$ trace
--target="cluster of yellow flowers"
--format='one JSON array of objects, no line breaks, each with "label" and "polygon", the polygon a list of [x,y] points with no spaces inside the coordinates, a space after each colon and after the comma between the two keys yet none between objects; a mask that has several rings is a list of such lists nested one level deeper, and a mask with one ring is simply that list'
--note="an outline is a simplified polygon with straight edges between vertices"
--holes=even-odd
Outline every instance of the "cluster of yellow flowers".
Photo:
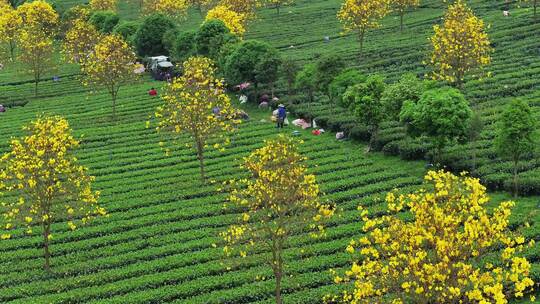
[{"label": "cluster of yellow flowers", "polygon": [[90,0],[89,2],[90,8],[94,11],[116,11],[117,5],[117,0]]},{"label": "cluster of yellow flowers", "polygon": [[20,49],[20,53],[17,59],[27,65],[25,71],[33,76],[36,84],[36,95],[37,93],[37,86],[43,74],[54,66],[51,58],[54,51],[53,43],[59,20],[58,15],[49,3],[41,0],[27,2],[21,5],[16,9],[4,1],[0,3],[0,42],[4,42],[9,44],[11,59],[15,59],[15,46],[17,45]]},{"label": "cluster of yellow flowers", "polygon": [[489,40],[484,28],[484,22],[473,14],[471,9],[463,1],[459,0],[450,6],[444,18],[444,22],[442,26],[434,25],[434,34],[430,39],[433,49],[430,60],[430,64],[434,66],[433,78],[447,81],[458,84],[463,82],[465,74],[474,69],[480,68],[478,75],[482,76],[482,68],[491,62],[490,54],[492,51]]},{"label": "cluster of yellow flowers", "polygon": [[121,86],[126,83],[133,81],[139,77],[135,71],[137,67],[135,63],[136,59],[136,55],[134,51],[122,37],[115,34],[111,34],[103,37],[94,47],[84,65],[81,66],[82,70],[85,75],[83,82],[85,86],[105,87],[112,98],[113,106],[113,116],[115,116],[115,110],[117,94]]},{"label": "cluster of yellow flowers", "polygon": [[360,31],[360,35],[364,35],[366,30],[372,28],[378,28],[380,25],[379,20],[388,14],[390,10],[390,0],[345,0],[340,9],[337,15],[338,19],[342,22],[345,31],[347,32],[356,30]]},{"label": "cluster of yellow flowers", "polygon": [[57,13],[50,4],[45,1],[37,0],[38,1],[27,2],[17,8],[17,11],[23,22],[23,28],[20,30],[26,31],[39,32],[47,36],[53,36],[55,33],[59,22],[59,18]]},{"label": "cluster of yellow flowers", "polygon": [[[388,214],[378,218],[369,218],[367,210],[360,208],[366,235],[357,240],[352,240],[346,250],[355,258],[351,269],[342,276],[335,275],[335,283],[354,281],[354,289],[341,295],[327,296],[325,302],[362,303],[454,303],[461,302],[496,303],[507,303],[506,299],[512,296],[521,297],[534,286],[529,276],[531,264],[525,259],[517,256],[526,246],[524,238],[513,233],[508,228],[509,219],[514,202],[503,202],[489,214],[486,208],[489,198],[478,179],[463,176],[459,177],[444,171],[429,171],[425,177],[426,187],[415,193],[404,195],[394,191],[387,194]],[[495,251],[501,247],[505,248],[497,265],[490,264],[482,258],[489,252]],[[412,214],[412,221],[406,221],[401,213],[407,206]]]},{"label": "cluster of yellow flowers", "polygon": [[66,33],[63,48],[63,52],[67,62],[79,64],[84,67],[94,50],[95,46],[100,40],[102,36],[95,27],[83,18],[78,18],[73,21],[71,26]]},{"label": "cluster of yellow flowers", "polygon": [[230,10],[243,15],[247,17],[247,19],[254,19],[255,17],[256,9],[262,6],[263,1],[259,0],[221,0],[218,2],[218,6],[226,7]]},{"label": "cluster of yellow flowers", "polygon": [[177,135],[185,132],[189,134],[193,140],[194,147],[197,151],[201,166],[203,171],[203,152],[210,140],[213,148],[221,149],[230,143],[229,135],[241,121],[235,118],[236,112],[232,105],[229,97],[225,92],[223,80],[216,78],[214,64],[211,59],[204,57],[190,57],[183,65],[183,75],[174,79],[166,88],[163,95],[164,105],[157,108],[155,116],[158,121],[157,132],[165,131]]},{"label": "cluster of yellow flowers", "polygon": [[221,20],[230,31],[232,33],[237,36],[241,38],[245,34],[246,28],[247,17],[244,13],[240,13],[233,10],[228,7],[229,6],[219,5],[207,12],[206,20],[216,19]]},{"label": "cluster of yellow flowers", "polygon": [[150,14],[158,12],[173,18],[179,18],[185,16],[188,8],[189,4],[187,0],[143,0],[143,12],[146,14]]},{"label": "cluster of yellow flowers", "polygon": [[[91,184],[95,178],[86,174],[87,168],[77,164],[77,159],[71,155],[72,150],[76,149],[80,143],[71,135],[71,130],[68,123],[64,118],[56,116],[39,118],[22,129],[29,134],[20,139],[12,139],[10,152],[1,157],[0,178],[0,191],[12,194],[4,199],[9,202],[1,202],[2,208],[5,212],[1,218],[3,222],[0,227],[9,231],[0,235],[3,240],[11,237],[9,230],[14,228],[19,224],[26,227],[26,232],[31,234],[33,225],[39,225],[48,230],[52,222],[56,219],[62,220],[69,219],[68,225],[71,229],[75,229],[75,222],[85,223],[95,217],[106,215],[105,209],[99,206],[97,202],[99,192],[91,190]],[[47,233],[47,239],[51,238],[52,234]]]},{"label": "cluster of yellow flowers", "polygon": [[[274,241],[284,243],[291,234],[305,228],[311,228],[313,237],[321,236],[324,232],[323,221],[334,215],[334,205],[324,204],[319,201],[319,195],[320,191],[314,175],[307,173],[307,168],[304,164],[305,158],[298,152],[297,143],[292,139],[281,135],[275,139],[266,141],[264,147],[253,152],[249,157],[245,158],[243,167],[250,172],[250,178],[227,183],[231,189],[226,209],[230,205],[243,210],[239,220],[243,224],[230,226],[228,230],[222,232],[221,236],[227,245],[224,249],[225,254],[229,255],[237,253],[243,256],[255,245],[259,248],[263,247]],[[266,248],[271,252],[277,248]]]},{"label": "cluster of yellow flowers", "polygon": [[5,0],[0,0],[0,43],[7,43],[9,47],[10,59],[14,61],[15,57],[14,51],[17,39],[17,34],[22,23],[22,19],[16,10]]}]

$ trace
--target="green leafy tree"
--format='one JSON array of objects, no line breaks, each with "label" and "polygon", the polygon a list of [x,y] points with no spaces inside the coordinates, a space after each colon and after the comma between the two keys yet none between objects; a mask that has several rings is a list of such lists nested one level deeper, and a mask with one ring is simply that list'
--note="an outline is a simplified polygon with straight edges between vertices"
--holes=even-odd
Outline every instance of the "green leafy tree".
[{"label": "green leafy tree", "polygon": [[117,13],[112,11],[97,11],[92,14],[89,19],[89,22],[93,25],[102,33],[108,34],[112,32],[115,26],[119,23],[120,19]]},{"label": "green leafy tree", "polygon": [[281,65],[282,60],[280,54],[275,49],[271,49],[266,56],[262,57],[255,67],[256,77],[257,82],[268,86],[274,96],[274,83],[278,80],[279,76],[279,68]]},{"label": "green leafy tree", "polygon": [[317,69],[315,64],[311,63],[305,65],[301,71],[297,74],[295,82],[296,89],[305,93],[308,97],[309,102],[308,107],[314,100],[314,94],[316,90],[317,86],[316,81],[316,77],[315,79]]},{"label": "green leafy tree", "polygon": [[173,51],[172,55],[175,61],[182,62],[195,55],[196,55],[195,42],[196,31],[192,30],[193,31],[186,31],[182,32],[177,36],[173,47]]},{"label": "green leafy tree", "polygon": [[343,100],[349,107],[357,118],[368,127],[371,134],[371,139],[368,148],[368,152],[370,151],[373,144],[377,137],[379,126],[384,118],[384,108],[381,102],[381,97],[386,85],[382,76],[378,75],[372,75],[365,80],[365,82],[349,87],[343,95]]},{"label": "green leafy tree", "polygon": [[316,76],[315,82],[316,80],[318,90],[329,97],[332,101],[332,96],[329,90],[329,86],[332,81],[345,67],[345,63],[341,57],[333,55],[327,55],[321,57],[316,64],[316,69],[317,67],[315,78]]},{"label": "green leafy tree", "polygon": [[367,77],[361,73],[358,69],[354,68],[350,68],[344,70],[332,80],[332,81],[329,85],[329,93],[332,100],[336,101],[341,104],[342,102],[342,97],[346,90],[350,87],[354,85],[362,83],[366,81]]},{"label": "green leafy tree", "polygon": [[134,41],[137,52],[141,56],[147,56],[168,55],[168,52],[163,44],[162,40],[164,33],[171,29],[176,27],[175,23],[168,17],[159,13],[157,13],[149,16],[144,19],[134,38]]},{"label": "green leafy tree", "polygon": [[163,34],[162,39],[162,44],[165,49],[166,49],[168,54],[171,55],[174,53],[174,46],[176,39],[180,33],[180,30],[176,27],[175,27],[168,30]]},{"label": "green leafy tree", "polygon": [[112,33],[121,36],[125,41],[131,43],[129,44],[133,44],[135,35],[140,25],[141,24],[137,21],[121,21],[114,27]]},{"label": "green leafy tree", "polygon": [[287,83],[287,87],[288,93],[289,96],[293,94],[294,84],[295,84],[296,76],[298,73],[300,69],[300,67],[297,61],[293,59],[287,58],[283,60],[281,64],[280,71],[284,78]]},{"label": "green leafy tree", "polygon": [[435,151],[435,161],[440,161],[442,150],[449,142],[463,139],[467,134],[467,129],[469,125],[469,120],[472,114],[469,104],[463,95],[457,89],[446,87],[442,88],[429,90],[424,93],[418,102],[406,101],[403,106],[400,116],[401,121],[407,123],[407,132],[413,136],[426,136],[430,138],[433,144]]},{"label": "green leafy tree", "polygon": [[264,70],[262,64],[268,58],[273,58],[278,56],[277,51],[268,44],[254,40],[248,40],[239,44],[229,56],[227,57],[225,67],[225,74],[229,83],[234,84],[245,82],[251,82],[254,86],[256,95],[258,95],[258,90],[260,82],[265,76],[261,73],[277,73],[278,65],[274,67],[269,67],[271,70]]},{"label": "green leafy tree", "polygon": [[527,154],[533,153],[536,146],[536,121],[530,108],[527,102],[521,99],[514,99],[507,107],[501,115],[497,130],[496,145],[498,151],[501,156],[511,159],[513,163],[513,187],[514,195],[517,196],[519,183],[518,178],[519,161]]},{"label": "green leafy tree", "polygon": [[403,75],[402,75],[399,81],[388,86],[382,95],[381,100],[385,107],[386,114],[392,119],[399,120],[399,116],[403,103],[408,100],[416,103],[420,98],[425,90],[430,88],[434,82],[420,80],[413,73],[408,73]]},{"label": "green leafy tree", "polygon": [[227,27],[224,22],[220,20],[213,19],[203,23],[196,33],[195,38],[195,46],[197,54],[202,56],[206,56],[214,60],[216,60],[222,46],[228,42],[237,39],[234,35],[232,35]]},{"label": "green leafy tree", "polygon": [[473,174],[476,170],[477,160],[477,143],[480,138],[482,132],[484,128],[484,124],[479,113],[478,112],[474,112],[471,118],[469,123],[468,132],[467,136],[469,141],[472,146],[471,148],[472,158],[472,170]]}]

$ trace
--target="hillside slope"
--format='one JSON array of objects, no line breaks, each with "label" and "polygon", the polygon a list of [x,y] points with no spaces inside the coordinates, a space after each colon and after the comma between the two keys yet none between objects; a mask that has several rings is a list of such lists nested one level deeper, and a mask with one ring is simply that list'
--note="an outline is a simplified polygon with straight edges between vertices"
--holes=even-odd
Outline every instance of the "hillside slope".
[{"label": "hillside slope", "polygon": [[[162,84],[149,81],[123,88],[119,97],[116,123],[110,122],[111,102],[106,94],[89,94],[71,74],[75,71],[72,66],[61,66],[61,82],[44,81],[38,98],[32,97],[32,85],[12,67],[0,72],[0,96],[29,101],[26,106],[9,109],[0,116],[0,153],[7,151],[10,137],[22,135],[20,127],[41,113],[63,115],[68,119],[77,137],[83,137],[77,156],[96,178],[95,189],[102,191],[101,202],[111,215],[73,232],[61,220],[53,225],[54,238],[51,245],[53,274],[43,272],[40,230],[30,237],[17,230],[12,239],[0,242],[0,303],[273,303],[273,283],[270,270],[262,265],[260,255],[251,256],[247,262],[228,271],[222,266],[222,250],[211,245],[219,240],[218,233],[236,220],[237,210],[222,210],[225,195],[216,191],[217,185],[200,185],[198,162],[193,152],[180,146],[169,158],[159,148],[160,137],[154,130],[145,128],[145,122],[161,100],[147,96],[147,88]],[[310,172],[315,173],[326,198],[336,203],[340,211],[331,223],[326,238],[314,240],[303,234],[296,235],[286,255],[291,261],[284,287],[285,303],[320,303],[323,295],[339,291],[328,270],[349,267],[349,259],[345,249],[350,239],[361,236],[361,224],[356,207],[360,204],[376,215],[381,215],[385,207],[381,200],[386,192],[397,187],[409,192],[417,188],[425,171],[424,162],[405,161],[378,153],[364,154],[365,146],[355,142],[336,142],[332,134],[317,137],[303,131],[300,137],[305,141],[300,150],[309,157]],[[338,1],[306,0],[275,18],[272,10],[262,10],[262,20],[253,25],[251,37],[267,41],[281,48],[284,54],[307,62],[317,52],[336,52],[354,61],[356,48],[352,37],[333,39],[327,45],[321,40],[324,35],[337,36],[340,30],[334,18]],[[208,176],[218,182],[244,176],[239,166],[241,158],[262,145],[263,140],[279,134],[272,124],[259,121],[269,115],[248,108],[253,117],[234,135],[232,145],[224,153],[212,152],[208,153]],[[385,38],[372,34],[367,45],[369,64],[362,65],[365,69],[383,71],[393,78],[406,70],[421,71],[419,51],[411,39],[423,40],[411,30],[408,40],[384,28]],[[511,227],[519,229],[529,239],[540,241],[539,197],[519,198],[511,220]],[[418,12],[406,19],[408,24],[417,24],[419,33],[428,33],[430,25],[443,11],[431,1],[424,7],[426,15]],[[509,58],[509,68],[500,68],[508,84],[534,69],[522,69]],[[532,265],[534,281],[540,281],[540,245],[525,253]],[[486,117],[494,117],[507,97],[481,102]],[[510,197],[504,193],[491,193],[494,204]],[[530,88],[515,91],[537,102]],[[390,37],[396,46],[403,39],[403,45],[395,49],[383,47]],[[392,65],[402,47],[409,52]],[[321,101],[320,113],[328,113],[327,105]],[[529,55],[531,66],[537,66],[536,56]],[[529,38],[526,49],[539,45]],[[539,79],[529,78],[533,88],[537,87]],[[284,24],[278,33],[272,22]],[[185,28],[196,25],[191,20]],[[395,27],[395,19],[387,20]],[[488,94],[478,88],[478,94]],[[489,94],[498,96],[496,89]],[[513,61],[527,62],[518,58]]]}]

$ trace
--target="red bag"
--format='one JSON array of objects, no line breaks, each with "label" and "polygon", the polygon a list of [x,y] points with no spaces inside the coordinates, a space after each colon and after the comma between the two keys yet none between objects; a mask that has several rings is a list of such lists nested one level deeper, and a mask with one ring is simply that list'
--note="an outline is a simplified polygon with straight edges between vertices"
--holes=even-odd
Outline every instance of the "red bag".
[{"label": "red bag", "polygon": [[319,135],[322,133],[318,130],[313,130],[312,133],[314,135]]}]

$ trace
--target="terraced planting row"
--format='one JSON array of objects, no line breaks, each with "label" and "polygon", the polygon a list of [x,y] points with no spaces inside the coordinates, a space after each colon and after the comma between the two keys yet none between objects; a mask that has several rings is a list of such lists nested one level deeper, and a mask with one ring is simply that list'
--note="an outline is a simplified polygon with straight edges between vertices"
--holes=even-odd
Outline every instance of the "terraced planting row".
[{"label": "terraced planting row", "polygon": [[[236,221],[240,210],[222,208],[227,195],[216,190],[223,181],[242,177],[246,174],[239,166],[245,156],[278,133],[273,124],[259,121],[269,115],[248,107],[252,120],[241,125],[232,138],[232,144],[225,152],[207,151],[207,174],[212,183],[203,186],[199,181],[199,166],[194,153],[179,144],[170,157],[165,156],[159,145],[163,138],[144,124],[161,100],[147,96],[147,88],[161,84],[147,81],[121,88],[117,109],[117,122],[111,121],[111,101],[107,94],[90,94],[72,77],[63,77],[60,83],[43,82],[39,98],[34,98],[27,78],[9,78],[13,71],[0,71],[0,95],[30,101],[26,106],[10,109],[0,118],[0,153],[7,151],[10,137],[22,135],[20,128],[41,113],[64,115],[82,142],[77,158],[97,177],[93,187],[101,192],[100,201],[110,214],[72,232],[61,219],[53,224],[52,273],[43,272],[40,228],[31,237],[17,229],[12,239],[0,242],[0,303],[273,303],[274,283],[270,269],[264,266],[260,251],[238,263],[234,259],[230,269],[225,268],[221,248],[212,245],[220,241],[218,234]],[[285,303],[319,303],[325,294],[337,292],[347,286],[333,284],[329,269],[345,270],[351,265],[345,249],[350,240],[363,234],[357,208],[360,203],[375,217],[385,213],[384,194],[395,188],[413,192],[421,183],[425,168],[423,162],[402,160],[379,153],[364,153],[365,147],[357,142],[335,141],[332,134],[315,136],[306,131],[299,136],[305,142],[301,148],[324,193],[323,199],[334,202],[338,208],[337,216],[330,221],[325,239],[311,239],[305,231],[296,231],[284,254],[290,262],[283,288]],[[351,60],[356,58],[352,35],[339,36],[339,25],[334,17],[340,1],[300,0],[277,17],[274,11],[261,10],[261,20],[254,24],[249,37],[271,42],[286,55],[307,62],[317,52],[335,54]],[[533,102],[538,99],[537,81],[533,76],[540,67],[533,52],[538,42],[518,40],[514,34],[520,28],[537,31],[530,22],[512,18],[505,26],[493,23],[495,42],[501,47],[493,66],[495,78],[480,82],[471,82],[467,87],[468,95],[489,122],[495,121],[503,102],[515,95],[523,95]],[[423,73],[420,63],[427,36],[434,21],[442,15],[442,5],[435,0],[423,3],[421,10],[407,16],[407,31],[403,36],[396,33],[397,20],[393,16],[384,21],[389,26],[368,37],[366,62],[360,64],[365,71],[382,71],[394,80],[407,70]],[[538,213],[538,197],[520,198],[511,218],[511,229],[517,229],[529,239],[540,241],[540,217]],[[491,133],[489,127],[483,137],[479,154],[483,177],[505,171],[507,164],[496,160],[490,147]],[[309,109],[318,116],[335,117],[341,123],[351,123],[355,120],[342,109],[331,108],[322,98]],[[533,280],[540,281],[540,249],[539,245],[526,251],[525,255],[533,265]],[[403,130],[398,124],[388,124],[383,131],[383,138],[391,138],[386,145],[403,139]],[[487,19],[498,20],[492,4],[477,0],[472,3]],[[136,10],[125,1],[120,5],[124,18],[135,18]],[[201,20],[191,15],[183,28],[192,28]],[[493,193],[493,205],[509,197],[503,193]],[[505,57],[512,52],[527,53],[518,60]],[[527,175],[538,170],[539,165],[529,164]],[[62,2],[64,8],[81,1],[72,0]],[[325,35],[331,35],[331,43],[322,42]],[[484,259],[492,259],[497,252],[493,252]],[[448,154],[463,152],[448,149]],[[65,66],[65,76],[72,70]],[[528,68],[518,70],[520,63]],[[292,127],[283,131],[290,134]],[[180,141],[187,142],[185,135]]]},{"label": "terraced planting row", "polygon": [[[494,75],[481,81],[473,80],[467,82],[463,91],[472,106],[482,117],[485,127],[480,140],[476,144],[478,157],[476,174],[493,189],[508,189],[508,182],[511,178],[512,164],[498,156],[492,143],[495,135],[496,121],[508,102],[517,97],[528,101],[536,115],[540,119],[540,79],[536,76],[540,71],[540,40],[533,38],[540,35],[540,28],[530,16],[530,12],[523,10],[515,10],[515,14],[510,18],[503,17],[499,7],[485,1],[470,1],[472,7],[490,26],[488,32],[494,48],[493,61],[489,69]],[[395,22],[390,19],[366,42],[367,48],[364,60],[358,64],[359,68],[367,73],[379,73],[387,77],[388,82],[396,81],[404,72],[413,72],[422,75],[428,72],[421,62],[426,59],[429,48],[427,39],[432,33],[431,25],[443,14],[443,6],[427,1],[418,10],[406,16],[408,27],[402,36],[394,31]],[[425,152],[429,151],[429,142],[415,141],[406,141],[405,129],[397,122],[389,122],[383,124],[376,146],[387,154],[398,155],[405,159],[423,159]],[[302,104],[295,107],[295,112],[301,115],[317,117],[323,125],[337,131],[347,129],[346,125],[363,125],[346,110],[329,103],[323,96],[315,105]],[[520,168],[522,183],[521,192],[525,194],[540,194],[540,157],[536,156],[523,161]],[[444,157],[446,165],[457,171],[472,169],[472,157],[470,152],[475,144],[449,146]],[[323,53],[327,52],[335,53],[340,44],[351,45],[351,39],[344,38],[326,45]],[[337,54],[354,62],[355,48],[349,48],[346,54]],[[309,58],[317,48],[313,43],[303,54]],[[300,50],[284,50],[285,54]],[[362,139],[366,140],[368,135],[364,134]]]},{"label": "terraced planting row", "polygon": [[[197,161],[191,150],[179,149],[167,158],[157,145],[161,138],[151,129],[146,129],[145,120],[159,102],[141,93],[148,83],[126,88],[119,103],[118,123],[109,121],[110,103],[107,95],[72,94],[59,98],[44,98],[9,112],[1,124],[16,126],[31,120],[38,111],[67,115],[77,135],[84,135],[78,157],[97,177],[95,188],[102,190],[101,200],[111,215],[73,233],[61,222],[53,224],[54,238],[52,250],[54,274],[50,275],[42,271],[39,230],[34,236],[25,236],[19,230],[10,241],[0,243],[3,266],[0,270],[0,302],[17,303],[72,303],[84,301],[92,303],[144,303],[168,301],[182,303],[244,303],[271,300],[273,287],[270,270],[261,266],[261,253],[250,257],[247,261],[227,271],[222,264],[221,250],[211,245],[219,241],[218,233],[236,220],[238,210],[222,210],[225,195],[216,192],[216,185],[201,186],[198,181]],[[350,239],[361,234],[356,207],[360,203],[368,207],[374,215],[381,214],[385,207],[379,199],[383,193],[397,187],[412,191],[420,182],[424,170],[420,164],[362,152],[362,147],[350,142],[335,142],[329,136],[315,137],[303,132],[301,136],[305,143],[301,150],[308,156],[311,169],[317,176],[327,199],[337,203],[340,215],[331,222],[326,239],[314,240],[299,230],[286,254],[294,262],[290,264],[289,273],[292,277],[285,284],[286,299],[292,303],[317,302],[324,293],[336,291],[343,287],[334,285],[327,269],[347,267],[348,261],[344,248]],[[208,176],[217,182],[244,176],[244,172],[238,168],[241,158],[262,144],[262,140],[278,133],[271,124],[259,122],[257,113],[251,121],[241,126],[226,152],[208,152]],[[0,148],[5,152],[9,136],[20,135],[18,128],[8,128],[1,136]],[[527,235],[536,239],[537,223],[527,229]],[[512,220],[516,226],[524,222],[528,217],[515,215]],[[528,253],[537,268],[538,252],[533,251]],[[521,209],[529,212],[534,203],[527,201]],[[256,281],[256,276],[264,276],[266,280]]]}]

